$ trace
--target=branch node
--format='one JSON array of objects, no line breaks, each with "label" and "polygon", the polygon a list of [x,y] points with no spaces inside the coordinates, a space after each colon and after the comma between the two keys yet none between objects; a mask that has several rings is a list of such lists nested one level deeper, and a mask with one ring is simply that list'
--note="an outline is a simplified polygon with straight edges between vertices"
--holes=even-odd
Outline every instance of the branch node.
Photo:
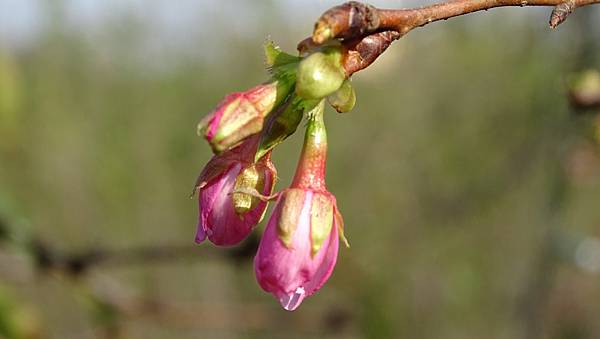
[{"label": "branch node", "polygon": [[556,6],[552,11],[549,23],[550,27],[554,29],[555,28],[566,20],[569,15],[573,12],[576,6],[575,0],[568,0]]},{"label": "branch node", "polygon": [[346,50],[343,62],[347,77],[367,67],[389,46],[391,42],[398,39],[416,27],[421,27],[433,22],[493,8],[507,6],[554,6],[549,22],[551,27],[556,28],[578,7],[594,4],[600,4],[600,0],[447,0],[436,4],[412,9],[379,9],[369,5],[355,1],[350,1],[327,10],[316,22],[312,36],[299,44],[298,49],[302,55],[327,41],[335,39],[340,40]]},{"label": "branch node", "polygon": [[378,10],[373,6],[355,1],[351,1],[338,6],[334,7],[325,12],[319,19],[315,25],[312,38],[313,42],[317,44],[321,44],[327,41],[335,38],[344,39],[351,39],[364,36],[377,30],[380,25],[380,20]]},{"label": "branch node", "polygon": [[400,38],[402,34],[396,31],[385,31],[370,35],[357,42],[348,52],[343,62],[346,73],[348,77],[354,73],[367,67],[373,63],[391,44],[394,41]]}]

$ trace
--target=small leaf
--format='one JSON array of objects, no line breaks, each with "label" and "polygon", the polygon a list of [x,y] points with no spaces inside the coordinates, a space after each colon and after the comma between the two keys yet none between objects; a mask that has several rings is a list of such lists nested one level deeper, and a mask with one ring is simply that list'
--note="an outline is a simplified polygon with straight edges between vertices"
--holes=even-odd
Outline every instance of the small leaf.
[{"label": "small leaf", "polygon": [[281,51],[280,47],[275,45],[272,41],[269,41],[264,44],[266,63],[268,67],[276,67],[295,62],[299,62],[301,59],[300,57],[294,56],[285,52]]},{"label": "small leaf", "polygon": [[269,71],[275,79],[294,78],[290,80],[295,80],[296,70],[301,59],[301,58],[284,52],[271,41],[267,41],[264,46],[265,54],[265,62]]}]

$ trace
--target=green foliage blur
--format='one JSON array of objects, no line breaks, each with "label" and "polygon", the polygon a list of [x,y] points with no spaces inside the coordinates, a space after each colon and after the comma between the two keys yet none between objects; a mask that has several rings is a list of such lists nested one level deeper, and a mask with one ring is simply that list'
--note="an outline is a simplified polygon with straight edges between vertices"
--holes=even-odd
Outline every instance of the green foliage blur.
[{"label": "green foliage blur", "polygon": [[[234,16],[251,18],[231,24],[233,3],[206,5],[212,19],[177,37],[184,43],[176,45],[158,37],[150,47],[144,44],[154,32],[149,9],[118,12],[90,30],[68,24],[69,1],[39,2],[41,28],[37,37],[20,48],[0,43],[0,223],[4,232],[0,244],[0,338],[557,338],[599,338],[600,330],[600,266],[597,239],[600,235],[600,159],[588,131],[594,113],[576,114],[569,106],[565,88],[570,73],[600,66],[600,8],[580,8],[555,32],[546,27],[548,9],[506,8],[462,17],[413,31],[394,45],[371,67],[353,78],[358,103],[348,115],[326,111],[330,148],[326,181],[343,214],[351,248],[342,248],[331,280],[294,313],[287,313],[255,283],[251,252],[238,261],[208,243],[195,247],[195,255],[136,265],[101,265],[76,276],[37,268],[40,258],[25,252],[33,238],[62,253],[80,253],[96,249],[123,249],[142,246],[193,245],[197,216],[197,201],[188,198],[196,177],[212,153],[204,141],[195,134],[196,123],[229,92],[244,90],[267,79],[261,46],[268,35],[289,52],[308,34],[316,17],[335,2],[248,2]],[[274,159],[280,175],[279,190],[290,183],[304,133],[301,125],[296,134],[275,150]],[[10,0],[0,3],[0,12],[10,9]],[[300,7],[305,11],[290,21]]]}]

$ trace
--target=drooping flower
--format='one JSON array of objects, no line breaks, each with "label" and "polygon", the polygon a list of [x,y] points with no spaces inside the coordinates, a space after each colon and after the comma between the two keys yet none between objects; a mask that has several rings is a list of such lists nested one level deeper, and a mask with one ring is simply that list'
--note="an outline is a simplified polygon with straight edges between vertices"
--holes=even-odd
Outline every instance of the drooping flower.
[{"label": "drooping flower", "polygon": [[307,129],[303,149],[292,185],[280,193],[272,215],[271,215],[254,261],[256,277],[261,287],[275,296],[286,310],[295,310],[304,299],[320,289],[330,276],[336,263],[339,243],[339,236],[343,237],[343,221],[337,207],[335,197],[327,191],[325,183],[325,171],[327,144],[325,127],[323,121],[323,101],[311,113]]},{"label": "drooping flower", "polygon": [[260,137],[258,134],[245,139],[240,145],[221,154],[213,156],[203,170],[197,181],[196,188],[199,198],[199,218],[196,237],[196,242],[200,243],[207,238],[216,245],[225,246],[235,245],[247,237],[254,227],[263,217],[268,203],[261,200],[256,196],[271,194],[277,176],[275,168],[270,159],[270,152],[255,162],[254,157]]}]

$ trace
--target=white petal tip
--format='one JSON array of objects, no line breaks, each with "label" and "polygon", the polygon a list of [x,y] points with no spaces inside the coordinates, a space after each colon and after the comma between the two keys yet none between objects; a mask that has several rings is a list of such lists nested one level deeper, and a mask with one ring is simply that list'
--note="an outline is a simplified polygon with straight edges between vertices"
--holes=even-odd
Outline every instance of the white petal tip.
[{"label": "white petal tip", "polygon": [[285,295],[281,296],[279,300],[281,305],[285,310],[289,311],[293,311],[299,307],[303,300],[305,296],[305,291],[302,287],[298,287],[295,292],[288,295]]}]

